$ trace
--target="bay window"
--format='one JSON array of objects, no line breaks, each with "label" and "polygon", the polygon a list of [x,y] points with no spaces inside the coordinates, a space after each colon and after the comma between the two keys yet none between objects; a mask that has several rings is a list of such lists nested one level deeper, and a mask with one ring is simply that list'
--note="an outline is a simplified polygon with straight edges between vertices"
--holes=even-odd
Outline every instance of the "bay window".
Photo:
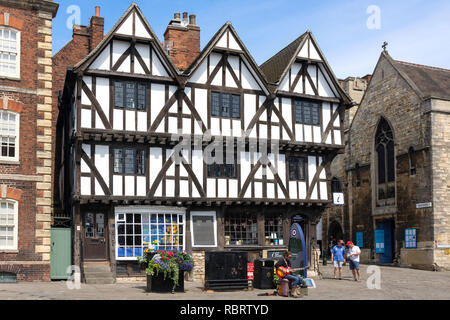
[{"label": "bay window", "polygon": [[176,250],[180,251],[184,250],[185,238],[185,234],[184,225],[185,215],[184,211],[178,209],[156,208],[117,208],[116,213],[116,256],[118,260],[135,260],[143,255],[144,251],[149,248],[153,248],[156,250]]}]

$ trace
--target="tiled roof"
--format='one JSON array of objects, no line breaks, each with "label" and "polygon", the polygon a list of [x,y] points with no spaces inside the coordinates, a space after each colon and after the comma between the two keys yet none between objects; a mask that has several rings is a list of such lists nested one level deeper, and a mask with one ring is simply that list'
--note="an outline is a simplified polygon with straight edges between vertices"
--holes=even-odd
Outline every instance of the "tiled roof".
[{"label": "tiled roof", "polygon": [[446,99],[450,99],[450,69],[445,69],[415,64],[394,60],[396,67],[404,73],[405,73],[421,92],[423,94],[422,98],[430,97]]},{"label": "tiled roof", "polygon": [[287,46],[261,65],[260,68],[267,78],[268,81],[272,83],[278,83],[282,75],[290,63],[293,57],[307,33],[305,33],[299,37]]}]

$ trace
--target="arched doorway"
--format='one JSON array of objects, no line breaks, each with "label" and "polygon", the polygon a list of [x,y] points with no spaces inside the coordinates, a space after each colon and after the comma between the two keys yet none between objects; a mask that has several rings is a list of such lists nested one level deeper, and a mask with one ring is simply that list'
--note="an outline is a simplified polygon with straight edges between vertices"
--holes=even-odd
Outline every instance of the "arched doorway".
[{"label": "arched doorway", "polygon": [[340,240],[343,240],[343,231],[341,226],[339,222],[335,220],[333,221],[332,221],[328,229],[328,239],[329,243],[332,239]]}]

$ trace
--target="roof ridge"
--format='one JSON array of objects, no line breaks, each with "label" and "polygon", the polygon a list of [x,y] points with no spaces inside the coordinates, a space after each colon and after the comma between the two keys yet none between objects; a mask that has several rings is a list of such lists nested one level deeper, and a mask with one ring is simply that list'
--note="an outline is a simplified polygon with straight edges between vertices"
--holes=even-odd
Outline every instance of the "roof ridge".
[{"label": "roof ridge", "polygon": [[433,70],[438,70],[443,71],[450,72],[450,69],[446,69],[444,68],[431,66],[414,63],[403,61],[398,60],[394,60],[395,62],[400,63],[406,65],[418,67],[427,68]]}]

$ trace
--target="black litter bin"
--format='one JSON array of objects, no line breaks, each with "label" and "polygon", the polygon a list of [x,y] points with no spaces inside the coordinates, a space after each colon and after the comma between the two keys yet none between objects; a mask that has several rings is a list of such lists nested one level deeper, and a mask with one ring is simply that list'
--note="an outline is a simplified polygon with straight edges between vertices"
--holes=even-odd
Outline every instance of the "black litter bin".
[{"label": "black litter bin", "polygon": [[273,280],[274,278],[274,261],[270,259],[258,259],[254,261],[254,274],[253,287],[259,289],[271,289],[275,288]]}]

